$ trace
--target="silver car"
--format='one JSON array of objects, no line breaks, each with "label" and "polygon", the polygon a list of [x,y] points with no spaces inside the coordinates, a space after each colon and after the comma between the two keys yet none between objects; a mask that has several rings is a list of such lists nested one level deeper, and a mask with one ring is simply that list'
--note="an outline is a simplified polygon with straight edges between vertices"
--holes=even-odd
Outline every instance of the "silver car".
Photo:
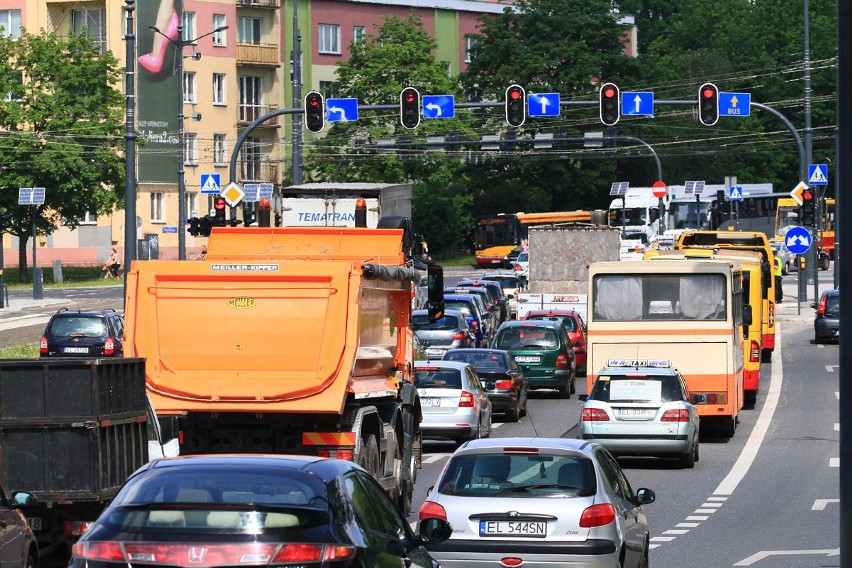
[{"label": "silver car", "polygon": [[601,369],[582,409],[579,425],[583,439],[598,442],[615,455],[652,455],[678,458],[682,467],[691,468],[699,458],[699,434],[700,420],[693,403],[701,402],[703,395],[690,396],[681,373],[671,367],[669,361],[657,360],[609,360],[606,367]]},{"label": "silver car", "polygon": [[458,348],[469,348],[475,346],[476,338],[470,329],[465,316],[460,312],[452,310],[446,310],[441,318],[433,322],[429,321],[427,310],[415,310],[412,314],[412,325],[415,335],[423,349],[426,357],[430,359],[441,359],[448,350]]},{"label": "silver car", "polygon": [[655,501],[654,491],[644,488],[634,491],[614,458],[601,445],[576,439],[532,438],[500,438],[472,441],[459,447],[448,461],[420,510],[419,519],[444,518],[454,528],[450,540],[427,546],[430,553],[445,567],[490,567],[521,566],[528,568],[567,566],[640,568],[648,565],[649,529],[642,505]]},{"label": "silver car", "polygon": [[467,362],[443,361],[415,361],[414,370],[414,384],[418,391],[423,418],[420,425],[421,431],[424,438],[452,439],[458,443],[491,435],[492,425],[492,405],[473,367]]}]

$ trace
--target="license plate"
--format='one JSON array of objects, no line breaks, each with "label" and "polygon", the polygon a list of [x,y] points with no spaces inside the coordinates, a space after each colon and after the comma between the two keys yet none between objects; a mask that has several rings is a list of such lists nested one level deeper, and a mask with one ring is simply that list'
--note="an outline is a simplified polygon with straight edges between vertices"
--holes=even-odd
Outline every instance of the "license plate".
[{"label": "license plate", "polygon": [[68,353],[88,353],[90,348],[86,347],[65,347],[64,349],[63,347],[63,352]]},{"label": "license plate", "polygon": [[440,348],[427,348],[425,352],[429,355],[440,355],[442,356],[444,354],[445,350]]},{"label": "license plate", "polygon": [[629,418],[650,418],[656,415],[656,409],[630,408],[617,408],[615,411],[616,416],[624,417]]},{"label": "license plate", "polygon": [[544,521],[480,521],[479,533],[481,537],[498,536],[514,536],[544,538],[546,535],[546,527],[547,523]]},{"label": "license plate", "polygon": [[430,397],[426,398],[421,398],[421,404],[424,406],[429,406],[436,407],[440,406],[440,399],[438,398],[433,397]]},{"label": "license plate", "polygon": [[42,518],[26,518],[27,522],[33,531],[42,531]]},{"label": "license plate", "polygon": [[542,357],[538,356],[516,356],[515,358],[516,362],[521,363],[540,363]]}]

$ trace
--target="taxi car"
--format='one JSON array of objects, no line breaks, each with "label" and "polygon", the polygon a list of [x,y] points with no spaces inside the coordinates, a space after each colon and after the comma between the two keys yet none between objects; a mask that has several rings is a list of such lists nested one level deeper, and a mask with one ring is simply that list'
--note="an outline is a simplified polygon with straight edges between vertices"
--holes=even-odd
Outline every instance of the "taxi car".
[{"label": "taxi car", "polygon": [[681,373],[664,360],[609,360],[606,367],[602,368],[582,408],[579,426],[583,439],[600,443],[615,455],[651,455],[667,457],[677,457],[682,467],[692,468],[699,457],[699,436],[700,420],[694,405],[703,401],[703,395],[690,395]]},{"label": "taxi car", "polygon": [[523,567],[568,566],[638,568],[648,566],[650,531],[642,506],[655,500],[655,492],[646,488],[633,489],[616,460],[601,445],[576,439],[529,437],[470,441],[458,448],[447,462],[419,511],[420,524],[435,519],[448,521],[453,529],[450,540],[425,544],[428,551],[445,567]]}]

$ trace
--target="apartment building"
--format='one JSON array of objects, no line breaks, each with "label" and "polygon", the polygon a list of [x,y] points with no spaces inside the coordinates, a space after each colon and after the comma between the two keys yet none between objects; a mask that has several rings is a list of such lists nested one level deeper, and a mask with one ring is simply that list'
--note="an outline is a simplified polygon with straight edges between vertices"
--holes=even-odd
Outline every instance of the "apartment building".
[{"label": "apartment building", "polygon": [[[294,31],[297,21],[302,57],[302,94],[311,89],[327,92],[335,76],[336,65],[347,58],[350,43],[376,31],[382,17],[389,14],[405,17],[414,12],[437,42],[436,57],[446,63],[449,74],[464,72],[480,15],[502,13],[507,3],[472,0],[211,0],[135,0],[133,15],[137,31],[137,134],[145,142],[138,147],[137,235],[140,258],[178,259],[179,175],[184,175],[186,218],[209,213],[213,196],[202,191],[201,175],[219,174],[223,187],[231,177],[230,158],[236,141],[254,119],[279,109],[294,108],[291,71]],[[0,0],[0,24],[12,35],[21,29],[54,31],[61,37],[85,31],[125,64],[126,0]],[[74,231],[63,227],[47,238],[39,239],[38,265],[49,266],[56,258],[66,264],[102,263],[112,245],[124,246],[124,211],[116,211],[112,216],[90,217]],[[252,130],[243,144],[233,175],[238,184],[270,182],[277,187],[290,183],[285,177],[291,154],[292,116],[281,114]],[[190,259],[206,240],[186,235],[186,256]],[[635,53],[635,34],[629,17],[625,51]],[[16,258],[18,241],[5,237],[6,258]],[[185,142],[181,169],[179,137],[181,126]],[[183,87],[177,82],[178,63],[183,60]]]}]

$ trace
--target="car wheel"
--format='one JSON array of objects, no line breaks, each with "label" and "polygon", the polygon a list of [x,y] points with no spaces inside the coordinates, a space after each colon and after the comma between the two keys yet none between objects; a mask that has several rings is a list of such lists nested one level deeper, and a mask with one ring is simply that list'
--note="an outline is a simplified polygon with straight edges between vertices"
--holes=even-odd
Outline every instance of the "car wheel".
[{"label": "car wheel", "polygon": [[790,271],[790,264],[791,263],[787,262],[783,265],[782,270],[782,275],[788,275]]},{"label": "car wheel", "polygon": [[696,462],[698,462],[700,458],[700,443],[698,437],[698,435],[696,435],[695,453],[694,460]]},{"label": "car wheel", "polygon": [[377,479],[379,475],[379,459],[380,459],[377,441],[375,435],[371,434],[365,439],[359,456],[358,465],[365,469],[372,476]]},{"label": "car wheel", "polygon": [[521,411],[520,398],[520,393],[518,393],[513,406],[509,409],[507,411],[505,419],[508,422],[517,422],[520,416]]},{"label": "car wheel", "polygon": [[682,454],[679,458],[680,466],[683,468],[693,468],[695,463],[695,457],[697,452],[698,442],[697,440],[693,440],[693,444],[688,453]]},{"label": "car wheel", "polygon": [[647,538],[646,540],[643,552],[643,556],[641,561],[638,568],[649,568],[649,544]]},{"label": "car wheel", "polygon": [[558,393],[560,398],[569,399],[572,392],[572,380],[567,380],[565,385],[560,389]]},{"label": "car wheel", "polygon": [[28,554],[24,568],[35,568],[37,564],[35,558],[32,553]]}]

